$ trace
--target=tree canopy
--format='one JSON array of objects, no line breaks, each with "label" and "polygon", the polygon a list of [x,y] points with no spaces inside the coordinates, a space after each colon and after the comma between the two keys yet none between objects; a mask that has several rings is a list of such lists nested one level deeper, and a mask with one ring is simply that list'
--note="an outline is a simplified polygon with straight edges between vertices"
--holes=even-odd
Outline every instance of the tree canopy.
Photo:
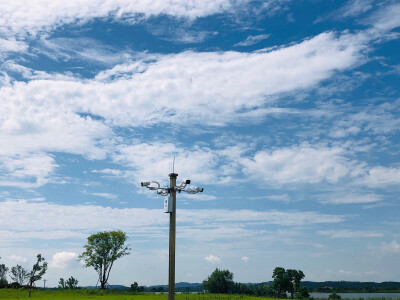
[{"label": "tree canopy", "polygon": [[11,268],[11,274],[10,276],[13,281],[21,285],[22,285],[26,282],[29,277],[28,271],[20,265],[17,264],[17,265]]},{"label": "tree canopy", "polygon": [[29,297],[31,297],[31,291],[33,286],[36,281],[40,280],[47,270],[47,262],[45,262],[45,258],[42,257],[41,254],[38,254],[37,257],[37,262],[33,265],[32,269],[33,270],[28,273],[29,285]]},{"label": "tree canopy", "polygon": [[228,293],[231,291],[234,285],[233,278],[233,273],[232,273],[228,270],[219,270],[217,267],[215,270],[207,279],[203,281],[203,285],[205,289],[211,293],[222,293],[220,294]]},{"label": "tree canopy", "polygon": [[120,230],[116,231],[109,231],[99,232],[88,237],[86,246],[84,246],[85,250],[79,257],[84,263],[85,267],[93,267],[99,275],[99,281],[101,285],[101,289],[105,289],[107,283],[109,278],[110,272],[115,261],[122,256],[129,255],[131,249],[125,245],[127,238],[126,234]]},{"label": "tree canopy", "polygon": [[[280,267],[276,267],[273,272],[273,279],[274,279],[272,284],[273,288],[277,291],[278,297],[282,297],[286,296],[286,292],[290,292],[292,300],[295,292],[300,292],[300,281],[305,277],[304,273],[300,270],[289,269],[285,270],[284,268]],[[304,289],[302,292],[305,293]]]},{"label": "tree canopy", "polygon": [[60,278],[58,288],[63,289],[74,289],[78,288],[78,280],[72,276],[66,280],[63,279],[65,278]]},{"label": "tree canopy", "polygon": [[6,277],[8,270],[8,268],[4,265],[6,264],[0,264],[0,280],[2,280],[6,281]]}]

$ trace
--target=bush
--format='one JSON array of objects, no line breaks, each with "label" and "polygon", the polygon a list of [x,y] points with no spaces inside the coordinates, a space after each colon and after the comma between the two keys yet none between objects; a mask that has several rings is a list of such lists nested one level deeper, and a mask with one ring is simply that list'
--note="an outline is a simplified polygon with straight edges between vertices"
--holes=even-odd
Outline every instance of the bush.
[{"label": "bush", "polygon": [[296,298],[301,299],[305,298],[309,298],[310,296],[307,288],[303,286],[301,287],[300,287],[298,291],[296,293]]},{"label": "bush", "polygon": [[328,298],[329,299],[333,299],[331,300],[337,299],[341,299],[341,296],[337,294],[334,292],[330,294]]},{"label": "bush", "polygon": [[7,280],[5,279],[0,279],[0,288],[6,288],[8,284]]}]

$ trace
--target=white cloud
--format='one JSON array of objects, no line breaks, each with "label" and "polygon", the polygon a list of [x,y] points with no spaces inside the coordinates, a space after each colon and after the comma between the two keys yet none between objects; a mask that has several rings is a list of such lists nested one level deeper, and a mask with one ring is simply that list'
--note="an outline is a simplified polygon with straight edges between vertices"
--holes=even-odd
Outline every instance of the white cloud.
[{"label": "white cloud", "polygon": [[69,252],[63,251],[64,252],[59,252],[53,255],[52,259],[50,263],[50,267],[61,268],[65,268],[69,266],[75,261],[77,261],[78,257],[78,254],[73,252]]},{"label": "white cloud", "polygon": [[272,195],[264,197],[265,198],[266,198],[273,201],[286,202],[290,202],[290,198],[289,198],[288,194],[282,194],[280,195]]},{"label": "white cloud", "polygon": [[50,32],[65,25],[77,24],[81,25],[96,19],[110,19],[117,22],[132,23],[140,22],[151,17],[162,15],[168,15],[177,18],[183,18],[191,20],[220,13],[234,13],[239,10],[242,14],[248,11],[257,14],[265,13],[269,16],[276,14],[283,9],[283,5],[289,1],[285,0],[272,0],[264,1],[259,4],[257,2],[246,0],[242,1],[226,0],[194,0],[190,1],[182,0],[158,0],[149,2],[145,0],[93,0],[89,1],[71,0],[67,2],[59,0],[39,0],[33,1],[16,0],[12,1],[0,1],[0,33],[7,34],[13,34],[19,36],[33,36],[45,32]]},{"label": "white cloud", "polygon": [[218,264],[222,263],[222,261],[219,257],[212,255],[208,255],[210,256],[206,256],[205,259],[207,261],[213,264]]},{"label": "white cloud", "polygon": [[217,171],[215,168],[218,162],[219,158],[210,148],[201,148],[196,146],[190,149],[178,148],[174,144],[157,142],[152,144],[144,143],[128,146],[122,145],[118,147],[118,152],[114,156],[114,161],[128,166],[137,170],[136,174],[137,182],[150,180],[154,180],[164,182],[166,174],[172,173],[172,166],[174,155],[176,156],[175,163],[175,170],[177,170],[179,175],[179,180],[189,179],[198,184],[202,182],[217,181]]},{"label": "white cloud", "polygon": [[113,194],[109,193],[104,193],[96,192],[98,193],[94,192],[92,193],[84,192],[87,194],[95,196],[102,197],[108,199],[113,200],[118,198],[118,195]]},{"label": "white cloud", "polygon": [[28,261],[27,258],[15,255],[11,255],[9,258],[9,259],[17,262],[18,263],[26,263]]},{"label": "white cloud", "polygon": [[4,157],[0,155],[0,170],[4,173],[0,177],[0,186],[12,186],[28,188],[31,187],[38,187],[47,183],[49,179],[49,175],[56,169],[57,165],[54,161],[53,157],[43,154],[33,154],[29,156]]},{"label": "white cloud", "polygon": [[[162,122],[182,123],[205,122],[209,124],[223,124],[231,122],[243,113],[248,117],[248,112],[263,106],[266,101],[265,97],[283,92],[288,92],[313,86],[322,80],[330,77],[334,71],[347,69],[360,61],[360,52],[363,47],[355,36],[345,34],[338,36],[333,33],[324,33],[300,43],[269,52],[247,53],[232,52],[218,53],[201,53],[185,52],[180,54],[160,56],[156,62],[145,64],[139,67],[135,64],[134,70],[141,69],[143,72],[131,74],[130,78],[123,78],[104,83],[93,80],[81,82],[41,81],[30,82],[25,85],[20,84],[3,92],[7,92],[8,99],[18,96],[26,101],[31,99],[32,95],[51,108],[52,114],[55,108],[67,110],[69,112],[88,112],[102,117],[113,124],[137,126]],[[40,89],[42,93],[34,93]],[[62,108],[57,104],[63,103]]]},{"label": "white cloud", "polygon": [[67,2],[59,0],[42,0],[32,1],[16,0],[14,1],[4,1],[0,2],[0,27],[4,33],[11,32],[19,34],[27,34],[34,35],[42,31],[50,31],[64,25],[73,24],[82,24],[90,21],[96,18],[110,18],[116,20],[133,22],[148,17],[161,14],[165,14],[177,17],[194,18],[201,17],[229,10],[233,7],[230,0],[196,0],[188,2],[183,0],[159,0],[151,2],[144,0],[105,0],[107,1],[95,0],[89,1],[71,0]]},{"label": "white cloud", "polygon": [[25,52],[28,48],[27,44],[21,41],[19,41],[13,38],[7,39],[0,38],[0,54],[6,52]]},{"label": "white cloud", "polygon": [[340,9],[341,18],[342,17],[353,17],[368,11],[373,8],[372,3],[373,5],[374,0],[349,0],[344,7]]},{"label": "white cloud", "polygon": [[363,185],[376,188],[400,184],[400,168],[394,168],[378,166],[370,169],[362,177],[357,180],[357,183]]},{"label": "white cloud", "polygon": [[124,173],[120,170],[114,169],[103,169],[101,170],[93,170],[90,172],[97,173],[98,173],[110,176],[122,176],[123,174]]},{"label": "white cloud", "polygon": [[[17,83],[11,87],[3,87],[0,91],[1,96],[0,117],[0,143],[5,146],[0,149],[0,155],[11,155],[45,151],[65,152],[85,155],[91,158],[104,158],[105,150],[99,148],[100,138],[107,138],[110,134],[111,130],[100,122],[88,117],[82,117],[76,114],[71,108],[67,108],[67,102],[62,105],[59,101],[63,98],[56,94],[59,87],[67,85],[71,83],[59,81],[60,86],[46,87],[46,81],[39,80],[28,83]],[[63,94],[68,98],[73,99],[74,91],[71,95]],[[29,86],[28,90],[24,89]]]},{"label": "white cloud", "polygon": [[393,240],[392,242],[388,243],[382,243],[380,247],[381,254],[382,253],[386,255],[396,255],[400,254],[400,244],[396,242],[398,241]]},{"label": "white cloud", "polygon": [[260,151],[255,154],[253,158],[246,158],[241,161],[244,168],[244,172],[251,176],[270,183],[276,182],[281,183],[318,183],[324,181],[335,183],[351,173],[353,167],[351,162],[345,157],[346,152],[344,149],[337,147],[312,146],[304,143],[303,145],[269,151]]},{"label": "white cloud", "polygon": [[[158,56],[151,64],[144,60],[138,63],[116,67],[108,73],[103,71],[101,79],[83,80],[55,75],[54,80],[32,79],[37,76],[49,79],[50,74],[42,74],[10,62],[8,67],[23,73],[32,80],[28,82],[14,82],[0,89],[0,144],[6,145],[0,149],[0,154],[21,164],[30,162],[26,159],[17,159],[17,155],[25,157],[44,155],[37,153],[62,152],[82,155],[90,159],[102,159],[111,153],[117,162],[125,162],[142,171],[141,175],[150,177],[164,174],[166,170],[170,171],[171,159],[175,153],[185,175],[198,174],[195,180],[231,181],[230,173],[225,178],[209,171],[214,168],[218,157],[210,149],[192,147],[190,155],[170,144],[163,143],[123,145],[117,146],[111,126],[138,126],[164,123],[221,125],[246,119],[258,118],[271,112],[265,106],[268,96],[310,87],[331,76],[334,71],[347,69],[359,61],[363,47],[355,37],[347,34],[324,33],[297,44],[267,52],[247,53],[232,52],[218,53],[199,53],[187,52],[171,55]],[[49,167],[46,172],[31,175],[42,180],[55,169]],[[157,170],[149,167],[154,160],[149,154],[159,155]],[[224,171],[238,172],[228,160]],[[29,186],[10,180],[3,180],[3,184]],[[22,170],[29,167],[21,165]]]},{"label": "white cloud", "polygon": [[383,197],[379,195],[371,193],[369,194],[364,193],[360,192],[362,193],[339,194],[335,194],[327,196],[322,196],[320,201],[321,203],[332,204],[361,204],[378,202],[383,200]]},{"label": "white cloud", "polygon": [[366,22],[371,24],[374,26],[375,30],[378,30],[378,32],[383,32],[391,30],[400,26],[400,21],[398,17],[400,13],[400,4],[398,3],[393,3],[395,4],[385,6],[375,13],[364,22]]},{"label": "white cloud", "polygon": [[70,61],[68,60],[76,59],[108,65],[115,65],[128,60],[132,57],[128,53],[114,49],[110,46],[105,45],[95,40],[87,38],[56,38],[52,39],[41,39],[40,47],[36,48],[36,52],[46,55],[55,60]]},{"label": "white cloud", "polygon": [[240,258],[242,259],[241,260],[246,263],[250,260],[249,257],[245,256],[244,256]]},{"label": "white cloud", "polygon": [[319,234],[328,236],[331,238],[365,238],[382,237],[383,235],[382,233],[373,231],[362,231],[342,230],[321,230],[316,232]]},{"label": "white cloud", "polygon": [[[0,240],[9,242],[25,240],[32,238],[43,240],[60,239],[83,239],[89,234],[95,231],[120,228],[130,235],[146,238],[157,236],[167,236],[168,218],[162,211],[161,204],[159,209],[128,208],[122,209],[89,205],[80,205],[72,206],[39,202],[13,201],[0,202]],[[255,225],[272,224],[283,226],[304,226],[316,224],[344,222],[344,217],[339,215],[328,215],[315,212],[300,212],[237,210],[211,209],[204,210],[192,210],[180,209],[176,219],[179,224],[177,235],[189,240],[212,240],[236,238],[238,236],[255,237],[260,235],[258,230],[251,227]]]},{"label": "white cloud", "polygon": [[263,35],[249,36],[246,38],[247,39],[234,45],[235,46],[248,46],[253,45],[259,42],[268,38],[269,36],[269,34],[261,34]]},{"label": "white cloud", "polygon": [[181,199],[187,200],[190,201],[197,201],[201,202],[206,201],[212,201],[217,200],[217,197],[212,195],[204,194],[192,194],[188,195],[184,194],[180,194],[179,197]]}]

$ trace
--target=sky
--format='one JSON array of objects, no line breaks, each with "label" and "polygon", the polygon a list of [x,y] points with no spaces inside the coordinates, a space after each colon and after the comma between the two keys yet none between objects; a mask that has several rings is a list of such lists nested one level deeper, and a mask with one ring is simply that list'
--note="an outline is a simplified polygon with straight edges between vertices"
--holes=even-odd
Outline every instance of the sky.
[{"label": "sky", "polygon": [[48,261],[47,286],[57,286],[59,278],[76,277],[81,286],[97,284],[97,273],[92,269],[83,267],[78,260],[88,236],[99,231],[122,230],[128,235],[132,254],[118,260],[111,271],[109,283],[129,285],[135,281],[140,285],[168,284],[168,237],[169,215],[163,212],[163,197],[140,186],[141,181],[158,181],[164,186],[168,185],[174,157],[178,183],[188,178],[205,191],[195,195],[179,193],[177,199],[176,282],[202,282],[216,268],[230,270],[238,282],[262,282],[271,280],[274,267],[301,269],[305,274],[305,280],[398,281],[400,277],[400,90],[400,2],[390,0],[266,0],[262,1],[240,0],[31,0],[0,0],[0,261],[10,268],[18,264],[30,269],[38,252]]}]

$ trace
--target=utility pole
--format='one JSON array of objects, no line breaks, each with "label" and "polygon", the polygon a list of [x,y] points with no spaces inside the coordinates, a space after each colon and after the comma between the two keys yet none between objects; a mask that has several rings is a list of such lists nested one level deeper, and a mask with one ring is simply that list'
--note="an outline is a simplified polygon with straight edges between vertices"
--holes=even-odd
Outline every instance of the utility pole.
[{"label": "utility pole", "polygon": [[168,291],[168,300],[174,300],[175,290],[175,256],[176,234],[176,190],[175,192],[176,180],[178,174],[174,173],[169,173],[170,181],[170,186],[171,190],[170,192],[172,200],[172,211],[170,214],[169,242],[169,270]]},{"label": "utility pole", "polygon": [[47,287],[45,287],[47,280],[48,279],[45,279],[43,280],[44,284],[44,289]]},{"label": "utility pole", "polygon": [[[167,196],[164,202],[164,212],[170,214],[169,239],[169,265],[168,288],[168,300],[175,300],[175,256],[176,234],[176,192],[186,192],[190,194],[195,194],[199,192],[203,192],[204,189],[196,186],[193,188],[187,188],[186,190],[186,185],[190,184],[191,180],[186,180],[182,182],[178,187],[176,184],[176,180],[179,175],[173,172],[169,174],[170,182],[170,187],[161,188],[159,183],[157,181],[145,182],[141,182],[141,186],[149,189],[150,190],[156,190],[158,195]],[[153,183],[158,186],[152,186]]]}]

